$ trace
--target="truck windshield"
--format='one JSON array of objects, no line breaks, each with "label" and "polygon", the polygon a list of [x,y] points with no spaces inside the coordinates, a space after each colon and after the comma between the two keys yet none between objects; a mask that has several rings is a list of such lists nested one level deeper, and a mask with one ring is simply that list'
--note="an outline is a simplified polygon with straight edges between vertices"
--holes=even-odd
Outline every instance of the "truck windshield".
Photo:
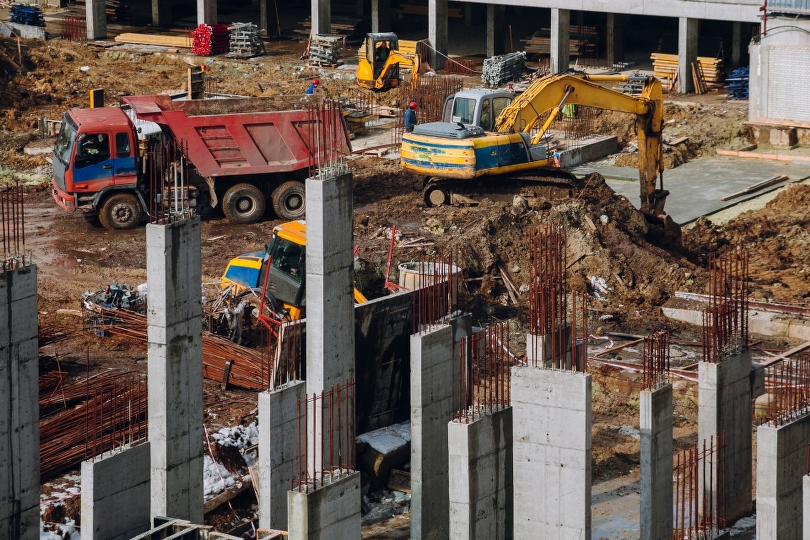
[{"label": "truck windshield", "polygon": [[65,115],[55,144],[54,152],[63,164],[67,164],[70,158],[76,137],[76,127],[67,115]]},{"label": "truck windshield", "polygon": [[453,107],[452,118],[452,122],[457,123],[459,122],[467,124],[472,124],[474,119],[474,115],[476,100],[467,98],[456,98]]}]

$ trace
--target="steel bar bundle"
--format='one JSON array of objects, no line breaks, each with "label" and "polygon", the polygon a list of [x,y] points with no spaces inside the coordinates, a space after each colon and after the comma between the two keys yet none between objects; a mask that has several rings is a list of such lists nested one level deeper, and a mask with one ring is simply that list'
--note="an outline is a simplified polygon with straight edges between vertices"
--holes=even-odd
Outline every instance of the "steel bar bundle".
[{"label": "steel bar bundle", "polygon": [[724,432],[678,454],[675,460],[674,481],[674,531],[673,538],[691,540],[699,540],[715,538],[718,533],[726,528],[725,491],[726,487],[725,432]]},{"label": "steel bar bundle", "polygon": [[458,249],[451,248],[445,252],[440,250],[436,255],[430,256],[420,252],[417,264],[416,291],[412,296],[413,302],[413,333],[429,331],[432,326],[452,316],[464,302],[466,298],[465,281],[460,263],[464,258],[463,252]]},{"label": "steel bar bundle", "polygon": [[165,224],[193,217],[195,211],[191,208],[188,176],[187,143],[183,140],[177,141],[173,140],[167,141],[151,142],[146,153],[146,163],[149,168],[150,188],[149,212],[150,224]]},{"label": "steel bar bundle", "polygon": [[508,81],[513,80],[517,81],[525,68],[526,52],[515,52],[491,57],[484,60],[481,78],[483,83],[492,86],[498,86]]},{"label": "steel bar bundle", "polygon": [[65,14],[62,18],[62,39],[69,41],[82,41],[86,39],[86,17],[70,14]]},{"label": "steel bar bundle", "polygon": [[[344,134],[349,135],[343,115],[341,103],[337,100],[327,100],[322,102],[314,102],[308,109],[308,122],[307,126],[311,160],[309,165],[310,177],[325,175],[329,177],[337,176],[348,171],[343,145],[335,146],[336,139]],[[346,139],[346,147],[351,148],[350,141]]]},{"label": "steel bar bundle", "polygon": [[500,322],[461,340],[459,354],[458,405],[453,419],[462,423],[470,423],[485,415],[490,415],[511,405],[510,382],[511,366],[515,364],[515,357],[508,347],[510,328],[508,322]]},{"label": "steel bar bundle", "polygon": [[643,384],[645,389],[654,389],[668,381],[670,366],[670,336],[668,331],[659,331],[644,338],[642,362],[643,368],[642,374]]},{"label": "steel bar bundle", "polygon": [[795,359],[787,359],[773,365],[766,367],[766,387],[770,395],[767,404],[767,415],[762,422],[775,426],[781,426],[810,412],[810,355],[801,355]]},{"label": "steel bar bundle", "polygon": [[747,348],[749,335],[748,328],[748,313],[749,309],[747,296],[748,278],[748,252],[741,246],[727,246],[715,253],[709,255],[709,306],[703,311],[703,361],[717,363],[730,356],[739,353]]},{"label": "steel bar bundle", "polygon": [[259,54],[265,52],[264,44],[260,38],[258,28],[255,24],[249,23],[241,23],[237,22],[228,27],[230,34],[230,41],[229,48],[231,54],[246,57],[251,57]]},{"label": "steel bar bundle", "polygon": [[315,34],[312,38],[309,45],[310,63],[321,65],[336,65],[341,57],[343,47],[345,43],[345,37],[336,35]]},{"label": "steel bar bundle", "polygon": [[31,263],[31,254],[25,252],[25,238],[24,199],[24,193],[18,179],[15,179],[15,184],[5,186],[0,192],[0,237],[2,241],[3,256],[0,265],[0,271],[6,271],[23,267]]},{"label": "steel bar bundle", "polygon": [[298,433],[297,474],[290,484],[290,491],[309,492],[327,485],[341,476],[354,471],[356,458],[354,420],[355,382],[351,380],[342,385],[332,386],[329,390],[309,395],[304,399],[297,402],[297,429]]},{"label": "steel bar bundle", "polygon": [[227,24],[217,24],[211,25],[201,24],[191,32],[192,38],[192,54],[208,56],[228,52],[230,41],[230,35]]}]

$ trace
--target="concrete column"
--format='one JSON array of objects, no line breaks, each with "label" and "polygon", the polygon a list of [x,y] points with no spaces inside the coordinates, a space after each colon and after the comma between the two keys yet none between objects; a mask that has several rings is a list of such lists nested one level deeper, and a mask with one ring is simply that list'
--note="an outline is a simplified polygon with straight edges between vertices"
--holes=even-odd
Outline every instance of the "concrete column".
[{"label": "concrete column", "polygon": [[624,61],[624,16],[620,14],[607,13],[606,34],[606,62],[608,67],[612,67],[615,63]]},{"label": "concrete column", "polygon": [[147,442],[112,455],[102,456],[95,461],[84,461],[81,465],[81,540],[126,540],[151,529],[150,506],[150,446]]},{"label": "concrete column", "polygon": [[203,519],[203,419],[202,378],[200,220],[196,217],[167,225],[148,224],[146,228],[147,273],[149,300],[147,315],[148,333],[148,401],[149,425],[148,430],[151,452],[151,516],[172,516],[201,524]]},{"label": "concrete column", "polygon": [[802,538],[804,523],[807,519],[803,499],[803,492],[807,477],[800,474],[807,469],[807,449],[810,442],[810,417],[806,416],[778,427],[764,425],[757,428],[756,534],[757,540],[798,540]]},{"label": "concrete column", "polygon": [[39,539],[39,490],[40,486],[39,431],[37,277],[35,265],[31,264],[22,268],[0,273],[0,538],[31,540]]},{"label": "concrete column", "polygon": [[731,66],[735,69],[740,67],[741,53],[741,22],[737,21],[733,21],[733,28],[731,52]]},{"label": "concrete column", "polygon": [[716,364],[701,362],[699,366],[699,382],[698,441],[707,440],[725,431],[726,485],[725,489],[726,521],[730,524],[752,512],[752,395],[750,378],[751,370],[751,356],[749,350]]},{"label": "concrete column", "polygon": [[172,0],[151,0],[152,10],[152,25],[155,27],[170,26],[172,22]]},{"label": "concrete column", "polygon": [[443,69],[445,60],[443,55],[447,55],[449,39],[448,34],[448,0],[428,0],[428,38],[432,47],[436,50],[432,51],[431,66],[435,69]]},{"label": "concrete column", "polygon": [[569,69],[570,59],[570,10],[565,9],[551,8],[551,37],[550,68],[552,73],[559,73]]},{"label": "concrete column", "polygon": [[307,238],[306,261],[306,366],[307,392],[311,394],[330,389],[333,385],[342,384],[354,378],[354,321],[352,231],[353,226],[352,175],[348,173],[335,177],[323,179],[315,177],[306,180]]},{"label": "concrete column", "polygon": [[472,27],[472,3],[468,2],[464,2],[464,17],[465,27]]},{"label": "concrete column", "polygon": [[107,34],[106,17],[106,0],[86,0],[86,23],[87,39],[92,40],[106,38]]},{"label": "concrete column", "polygon": [[504,44],[505,7],[492,4],[487,4],[487,18],[486,22],[487,36],[487,48],[486,53],[487,57],[503,54],[505,49]]},{"label": "concrete column", "polygon": [[541,369],[525,366],[512,367],[511,382],[514,446],[514,540],[534,540],[540,538],[580,538],[587,539],[591,537],[591,375],[576,372]]},{"label": "concrete column", "polygon": [[802,477],[802,486],[803,494],[802,505],[803,509],[802,524],[802,538],[810,538],[810,475],[806,475]]},{"label": "concrete column", "polygon": [[331,0],[310,0],[311,4],[311,28],[313,34],[331,34]]},{"label": "concrete column", "polygon": [[694,86],[692,76],[691,63],[697,61],[698,37],[698,19],[679,17],[678,52],[678,91],[683,94],[694,92]]},{"label": "concrete column", "polygon": [[361,523],[360,519],[361,505],[360,472],[353,472],[325,486],[309,492],[288,491],[289,540],[314,540],[359,539],[361,535]]},{"label": "concrete column", "polygon": [[217,24],[217,0],[197,0],[197,24]]},{"label": "concrete column", "polygon": [[298,454],[298,400],[306,399],[306,383],[302,381],[295,381],[272,391],[263,392],[258,395],[259,431],[259,479],[260,485],[259,516],[262,524],[268,528],[283,530],[288,530],[287,495],[291,479],[297,476]]},{"label": "concrete column", "polygon": [[673,447],[672,443],[673,427],[673,414],[672,385],[668,384],[655,390],[641,390],[640,395],[640,460],[641,464],[640,483],[640,526],[641,540],[660,540],[670,538],[672,534],[673,522]]},{"label": "concrete column", "polygon": [[453,331],[450,325],[438,325],[428,332],[412,335],[410,343],[411,381],[411,540],[447,538],[449,533],[449,477],[447,424],[451,420],[457,401],[456,363],[453,356]]},{"label": "concrete column", "polygon": [[491,415],[484,416],[468,424],[451,421],[448,425],[449,467],[449,497],[450,527],[449,539],[454,540],[512,539],[514,531],[513,510],[514,499],[512,475],[513,471],[513,435],[512,408],[508,407]]},{"label": "concrete column", "polygon": [[387,32],[391,30],[391,0],[371,0],[371,16],[372,32]]}]

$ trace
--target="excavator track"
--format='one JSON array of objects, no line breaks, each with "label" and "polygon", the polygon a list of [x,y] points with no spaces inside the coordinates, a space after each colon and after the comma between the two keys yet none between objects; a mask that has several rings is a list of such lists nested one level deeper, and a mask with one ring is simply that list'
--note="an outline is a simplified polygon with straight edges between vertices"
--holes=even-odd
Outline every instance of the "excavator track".
[{"label": "excavator track", "polygon": [[531,205],[534,200],[558,201],[574,197],[578,189],[575,176],[567,171],[556,169],[544,169],[531,173],[521,173],[482,177],[472,180],[461,180],[430,177],[425,180],[423,191],[423,198],[428,207],[447,205],[458,206],[475,206],[485,199],[500,202],[511,202],[516,194],[527,199]]}]

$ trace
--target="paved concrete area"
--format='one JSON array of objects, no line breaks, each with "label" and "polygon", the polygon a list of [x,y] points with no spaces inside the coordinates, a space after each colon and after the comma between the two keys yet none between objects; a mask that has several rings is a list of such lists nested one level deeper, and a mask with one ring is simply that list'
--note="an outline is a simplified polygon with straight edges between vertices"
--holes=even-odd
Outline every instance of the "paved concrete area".
[{"label": "paved concrete area", "polygon": [[598,539],[606,538],[611,539],[636,540],[640,537],[639,520],[640,497],[639,468],[629,474],[603,482],[595,483],[592,488],[592,533],[591,538]]},{"label": "paved concrete area", "polygon": [[[742,190],[754,184],[778,175],[787,175],[790,181],[799,181],[810,177],[810,164],[721,157],[708,157],[693,161],[671,170],[664,172],[664,187],[671,192],[666,204],[667,213],[679,224],[686,224],[697,219],[779,188],[784,182],[748,195],[723,202],[721,198]],[[572,170],[578,177],[595,171],[603,175],[611,188],[628,199],[636,207],[640,206],[638,169],[597,163],[591,163]]]}]

